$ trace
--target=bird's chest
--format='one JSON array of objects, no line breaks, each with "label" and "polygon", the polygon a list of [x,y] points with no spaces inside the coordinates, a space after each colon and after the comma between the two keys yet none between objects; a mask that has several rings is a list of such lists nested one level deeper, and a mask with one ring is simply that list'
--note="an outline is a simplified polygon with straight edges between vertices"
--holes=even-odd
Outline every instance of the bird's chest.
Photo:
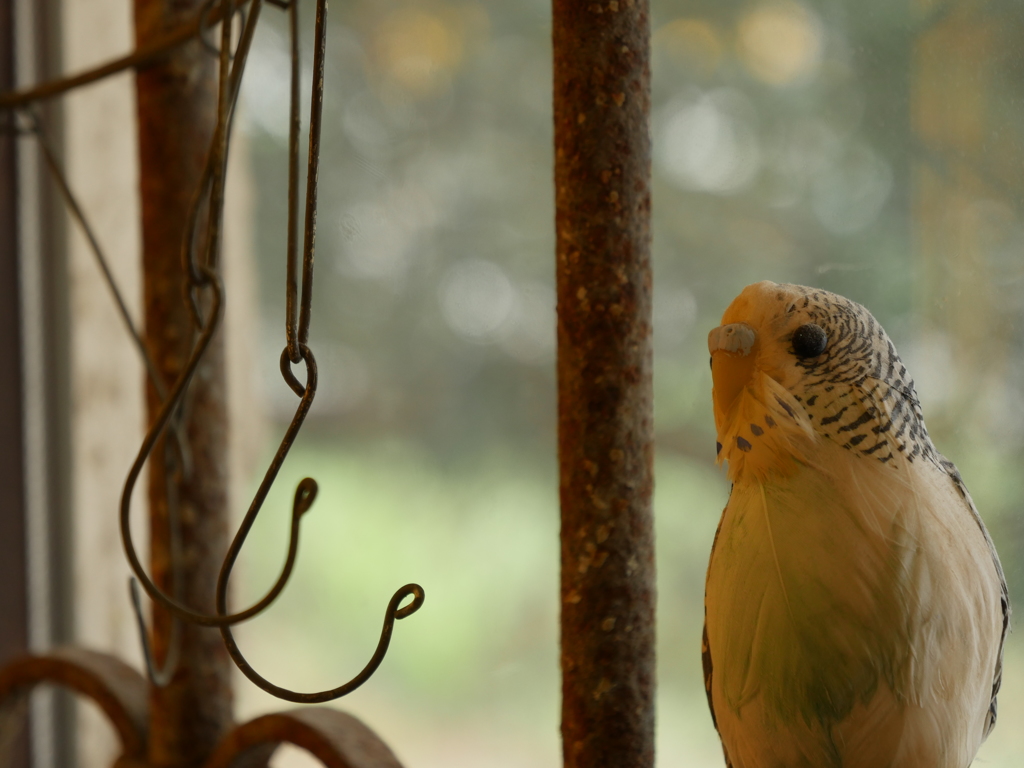
[{"label": "bird's chest", "polygon": [[797,472],[776,482],[736,482],[723,518],[709,565],[706,595],[706,629],[711,666],[710,693],[720,732],[735,767],[809,766],[949,768],[966,765],[981,741],[1001,636],[1000,583],[986,539],[968,507],[944,474],[919,463],[897,469],[866,461],[843,463],[837,452],[818,465],[837,468],[827,473],[802,462]]},{"label": "bird's chest", "polygon": [[846,477],[843,481],[802,464],[795,473],[771,482],[736,482],[727,506],[709,567],[707,590],[707,625],[721,704],[737,710],[756,698],[770,716],[779,720],[839,719],[876,686],[880,675],[897,674],[909,651],[907,643],[886,627],[905,627],[915,588],[908,564],[913,561],[918,543],[912,531],[916,525],[906,519],[911,512],[896,489],[873,478]]}]

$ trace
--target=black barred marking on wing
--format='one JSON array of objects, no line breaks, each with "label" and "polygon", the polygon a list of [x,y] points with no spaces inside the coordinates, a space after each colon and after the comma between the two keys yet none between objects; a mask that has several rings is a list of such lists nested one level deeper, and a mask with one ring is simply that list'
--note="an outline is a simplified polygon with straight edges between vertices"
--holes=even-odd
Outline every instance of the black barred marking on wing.
[{"label": "black barred marking on wing", "polygon": [[824,426],[834,423],[840,420],[848,408],[850,406],[845,406],[834,414],[821,419],[820,423]]},{"label": "black barred marking on wing", "polygon": [[703,630],[701,648],[704,685],[705,689],[711,716],[714,727],[718,729],[716,713],[714,709],[712,691],[713,669],[713,664],[708,643],[706,617]]},{"label": "black barred marking on wing", "polygon": [[[843,425],[837,429],[837,433],[852,431],[862,426],[873,419],[877,413],[877,409],[873,406],[867,408],[862,414],[853,421]],[[867,435],[863,433],[857,436],[863,438]]]}]

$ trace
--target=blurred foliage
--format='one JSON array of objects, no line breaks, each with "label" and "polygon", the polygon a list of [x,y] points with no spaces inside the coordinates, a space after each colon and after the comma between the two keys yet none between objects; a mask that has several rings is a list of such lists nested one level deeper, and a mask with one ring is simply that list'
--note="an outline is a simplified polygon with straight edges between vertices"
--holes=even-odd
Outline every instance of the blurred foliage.
[{"label": "blurred foliage", "polygon": [[[557,765],[557,489],[555,443],[552,139],[549,5],[539,1],[356,0],[331,6],[312,345],[321,364],[321,390],[275,506],[282,507],[302,472],[319,478],[324,493],[307,525],[296,583],[254,647],[264,664],[316,687],[352,674],[369,653],[386,599],[404,581],[422,579],[429,596],[422,612],[397,626],[394,649],[376,681],[345,703],[375,723],[410,765]],[[762,279],[817,285],[864,303],[886,327],[915,377],[935,444],[959,465],[1000,549],[1014,597],[1024,594],[1024,485],[1019,468],[1024,457],[1024,229],[1022,223],[1024,5],[999,0],[946,2],[662,0],[652,6],[655,379],[659,580],[659,759],[662,765],[721,765],[700,681],[699,643],[704,567],[726,488],[712,462],[714,440],[704,334],[743,285]],[[267,399],[274,419],[289,417],[295,399],[276,376],[283,312],[287,50],[284,17],[270,10],[256,41],[243,97],[243,117],[255,173]],[[1002,722],[983,754],[991,765],[1020,765],[1024,748],[1011,730],[1013,714],[1024,715],[1024,683],[1016,673],[1023,650],[1014,638],[1009,649]],[[257,551],[246,567],[273,571],[279,534],[268,517]],[[282,644],[296,650],[285,662],[274,652]]]}]

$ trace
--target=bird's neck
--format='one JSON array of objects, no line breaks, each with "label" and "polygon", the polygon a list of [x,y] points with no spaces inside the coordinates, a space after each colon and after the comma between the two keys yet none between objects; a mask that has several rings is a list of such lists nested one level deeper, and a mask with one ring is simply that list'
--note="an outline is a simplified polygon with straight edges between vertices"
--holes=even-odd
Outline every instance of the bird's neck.
[{"label": "bird's neck", "polygon": [[787,390],[768,376],[756,371],[748,384],[735,399],[727,413],[716,410],[716,426],[718,430],[718,463],[728,463],[728,477],[733,482],[766,482],[791,476],[800,464],[806,464],[813,456],[816,445],[822,440],[814,431],[803,409]]}]

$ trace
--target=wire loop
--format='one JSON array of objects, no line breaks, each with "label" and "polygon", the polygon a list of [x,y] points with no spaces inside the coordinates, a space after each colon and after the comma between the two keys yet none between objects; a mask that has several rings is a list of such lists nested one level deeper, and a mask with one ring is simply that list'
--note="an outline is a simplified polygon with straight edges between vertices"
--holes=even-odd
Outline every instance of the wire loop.
[{"label": "wire loop", "polygon": [[[289,355],[289,349],[286,345],[282,352],[280,360],[280,368],[283,378],[291,389],[301,398],[305,392],[305,385],[298,381],[291,369],[292,362]],[[302,352],[300,347],[300,361],[302,358]]]}]

